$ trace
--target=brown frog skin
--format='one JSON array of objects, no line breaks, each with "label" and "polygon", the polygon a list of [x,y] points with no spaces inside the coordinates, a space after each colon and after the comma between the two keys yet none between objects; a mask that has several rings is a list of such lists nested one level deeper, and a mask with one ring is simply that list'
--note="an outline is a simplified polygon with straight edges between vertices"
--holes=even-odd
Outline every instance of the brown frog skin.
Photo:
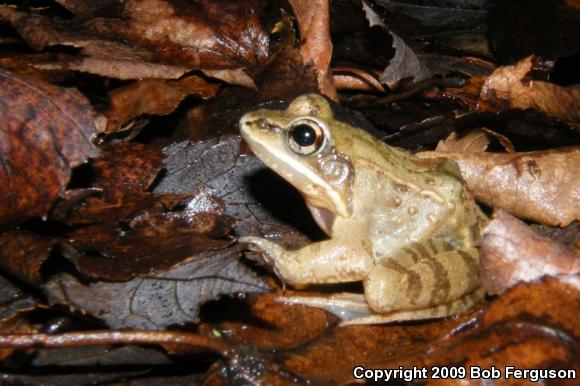
[{"label": "brown frog skin", "polygon": [[311,284],[337,283],[363,281],[365,296],[346,295],[329,298],[294,298],[288,302],[312,305],[328,309],[357,324],[434,318],[457,314],[470,308],[482,298],[483,292],[479,287],[478,251],[474,246],[486,219],[463,184],[457,166],[450,160],[422,160],[405,151],[386,145],[360,129],[336,120],[326,99],[320,95],[308,94],[296,98],[285,111],[263,109],[247,113],[240,120],[241,133],[254,153],[268,166],[299,190],[318,225],[326,232],[330,239],[313,243],[295,251],[286,250],[275,243],[260,237],[243,237],[239,240],[261,254],[262,258],[284,282],[299,287]]}]

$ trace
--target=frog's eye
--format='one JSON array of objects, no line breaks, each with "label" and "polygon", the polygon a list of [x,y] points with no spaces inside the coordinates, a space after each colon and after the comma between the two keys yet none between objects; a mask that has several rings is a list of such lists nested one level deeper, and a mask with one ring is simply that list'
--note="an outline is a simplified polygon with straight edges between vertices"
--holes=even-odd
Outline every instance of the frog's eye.
[{"label": "frog's eye", "polygon": [[324,140],[324,132],[317,122],[312,120],[302,119],[291,124],[287,132],[287,141],[290,148],[295,152],[302,155],[311,155],[318,151],[322,147]]}]

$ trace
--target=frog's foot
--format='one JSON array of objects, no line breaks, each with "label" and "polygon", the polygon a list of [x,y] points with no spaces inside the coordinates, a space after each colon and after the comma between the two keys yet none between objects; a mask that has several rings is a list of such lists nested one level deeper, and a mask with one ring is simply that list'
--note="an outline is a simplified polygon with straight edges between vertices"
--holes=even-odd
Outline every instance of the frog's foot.
[{"label": "frog's foot", "polygon": [[328,297],[302,297],[298,296],[286,297],[276,297],[276,301],[286,304],[299,305],[303,305],[311,307],[320,308],[337,316],[342,320],[339,326],[356,325],[383,324],[388,323],[442,318],[458,314],[468,310],[480,301],[484,296],[484,291],[480,289],[449,303],[423,309],[412,310],[394,311],[382,314],[375,313],[369,308],[364,295],[345,293],[338,294]]},{"label": "frog's foot", "polygon": [[[358,237],[348,243],[344,243],[333,239],[313,243],[297,250],[287,250],[275,243],[262,238],[249,236],[240,238],[238,242],[247,244],[248,249],[259,252],[262,256],[258,259],[254,256],[247,257],[268,264],[283,282],[295,286],[303,286],[313,284],[339,283],[363,280],[370,272],[374,266],[373,257],[370,251],[369,241],[364,236]],[[356,224],[350,227],[352,232],[356,232]]]},{"label": "frog's foot", "polygon": [[248,256],[249,259],[266,265],[275,269],[276,257],[281,256],[285,253],[285,249],[275,243],[263,238],[250,236],[240,237],[238,240],[239,243],[246,244],[246,249],[259,254],[256,256]]},{"label": "frog's foot", "polygon": [[485,292],[482,288],[475,291],[451,302],[446,304],[438,305],[429,308],[414,310],[394,311],[383,314],[373,314],[369,316],[345,320],[339,326],[370,324],[379,324],[417,320],[423,320],[444,318],[462,313],[470,309],[484,298]]},{"label": "frog's foot", "polygon": [[292,296],[286,297],[282,296],[276,297],[276,301],[285,304],[298,305],[302,305],[316,308],[320,308],[335,315],[344,321],[363,319],[375,315],[369,307],[364,296],[364,295],[345,292],[326,297],[319,296],[315,297],[297,296]]}]

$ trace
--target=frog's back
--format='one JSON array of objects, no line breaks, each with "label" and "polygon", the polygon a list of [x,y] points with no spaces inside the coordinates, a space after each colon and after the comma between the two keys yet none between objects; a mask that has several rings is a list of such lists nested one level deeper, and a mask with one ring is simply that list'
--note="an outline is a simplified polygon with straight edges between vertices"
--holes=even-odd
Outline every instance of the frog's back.
[{"label": "frog's back", "polygon": [[419,159],[406,151],[394,148],[376,141],[369,134],[358,131],[352,138],[350,155],[355,171],[353,207],[353,215],[365,222],[375,253],[380,256],[388,256],[405,245],[431,238],[440,238],[452,245],[458,247],[471,244],[479,232],[479,216],[478,209],[470,195],[465,189],[455,162],[449,160],[437,161]]}]

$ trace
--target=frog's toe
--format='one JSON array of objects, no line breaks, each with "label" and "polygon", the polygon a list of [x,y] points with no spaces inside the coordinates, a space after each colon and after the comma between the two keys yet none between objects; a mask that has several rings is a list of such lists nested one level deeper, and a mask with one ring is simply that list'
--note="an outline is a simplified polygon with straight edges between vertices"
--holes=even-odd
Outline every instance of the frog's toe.
[{"label": "frog's toe", "polygon": [[238,243],[243,244],[245,249],[254,252],[262,253],[262,248],[260,247],[261,241],[261,239],[257,237],[249,236],[244,236],[246,237],[242,237],[238,238]]},{"label": "frog's toe", "polygon": [[365,318],[373,315],[373,311],[369,308],[363,294],[341,293],[326,297],[322,297],[318,296],[314,297],[298,296],[282,296],[276,297],[276,301],[286,304],[303,305],[323,309],[337,316],[344,321]]},{"label": "frog's toe", "polygon": [[238,238],[238,242],[246,245],[246,249],[260,254],[260,257],[254,256],[246,256],[250,259],[258,262],[265,263],[268,265],[273,266],[278,258],[283,254],[285,250],[277,244],[263,238],[251,236],[246,236]]}]

